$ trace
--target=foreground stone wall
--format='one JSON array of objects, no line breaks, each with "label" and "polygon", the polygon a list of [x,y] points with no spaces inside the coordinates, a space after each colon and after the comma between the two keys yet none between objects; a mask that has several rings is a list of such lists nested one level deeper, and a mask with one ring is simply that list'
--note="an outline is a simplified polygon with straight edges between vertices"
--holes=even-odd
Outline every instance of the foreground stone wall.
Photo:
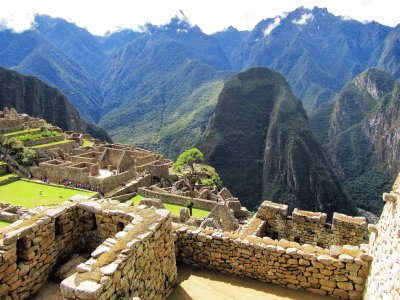
[{"label": "foreground stone wall", "polygon": [[332,224],[326,223],[327,215],[324,213],[306,211],[295,209],[290,217],[288,214],[288,205],[280,204],[269,201],[264,201],[260,207],[256,215],[257,218],[264,220],[263,228],[265,228],[264,232],[258,232],[257,236],[267,236],[275,239],[279,239],[283,238],[291,241],[295,241],[301,243],[306,243],[323,247],[329,247],[332,245],[357,245],[368,242],[368,225],[364,217],[353,217],[337,213],[333,213]]},{"label": "foreground stone wall", "polygon": [[[92,258],[84,264],[79,265],[76,272],[61,283],[61,290],[64,299],[130,299],[135,296],[144,299],[164,299],[172,290],[177,278],[177,273],[170,217],[170,213],[165,210],[150,210],[156,218],[146,223],[142,216],[131,213],[127,214],[132,217],[132,222],[126,226],[124,230],[119,232],[114,238],[108,239],[92,253]],[[137,231],[132,239],[131,234],[135,227],[143,225],[144,231]],[[113,256],[112,255],[117,248],[119,253]]]},{"label": "foreground stone wall", "polygon": [[371,233],[369,247],[369,254],[374,258],[371,266],[370,275],[368,278],[364,299],[370,300],[381,299],[400,299],[400,202],[400,177],[398,177],[390,194],[384,194],[383,198],[386,203],[383,210],[377,225],[370,225],[370,229]]},{"label": "foreground stone wall", "polygon": [[[11,232],[6,233],[0,241],[0,299],[24,299],[33,294],[46,282],[48,277],[56,263],[74,249],[79,249],[80,245],[78,237],[79,233],[78,219],[76,206],[70,206],[57,211],[51,210],[33,217],[34,222],[26,221],[18,221],[6,228]],[[19,228],[20,224],[28,224]]]},{"label": "foreground stone wall", "polygon": [[329,295],[344,299],[361,299],[371,257],[358,247],[354,246],[333,246],[331,250],[288,242],[282,240],[278,242],[270,239],[239,236],[207,230],[194,230],[186,227],[182,227],[176,230],[177,238],[176,244],[178,249],[177,259],[186,264],[192,265],[234,275],[247,277],[262,281],[280,285],[293,289],[303,290],[322,295]]},{"label": "foreground stone wall", "polygon": [[[49,275],[54,273],[55,266],[66,261],[74,253],[97,250],[92,253],[92,258],[80,272],[94,272],[100,276],[97,281],[91,281],[92,277],[74,280],[64,288],[64,299],[118,299],[132,295],[148,299],[160,299],[170,292],[176,279],[176,267],[169,212],[162,210],[156,212],[152,209],[143,209],[137,214],[138,209],[123,204],[110,206],[109,204],[91,201],[70,204],[42,212],[28,220],[18,221],[7,227],[0,234],[0,299],[24,299],[32,295],[46,282]],[[96,296],[87,298],[90,288],[83,288],[96,286]],[[116,257],[106,263],[111,258],[106,254],[112,250]],[[94,269],[95,262],[99,262],[99,268]]]}]

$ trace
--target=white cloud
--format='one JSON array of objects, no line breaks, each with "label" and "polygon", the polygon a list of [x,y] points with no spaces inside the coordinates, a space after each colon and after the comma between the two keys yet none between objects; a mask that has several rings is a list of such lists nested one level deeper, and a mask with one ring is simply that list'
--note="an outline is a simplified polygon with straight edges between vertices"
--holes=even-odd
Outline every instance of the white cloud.
[{"label": "white cloud", "polygon": [[344,21],[349,21],[354,20],[352,18],[348,16],[342,16],[344,15],[340,16],[340,18]]},{"label": "white cloud", "polygon": [[204,32],[209,33],[221,30],[231,25],[241,30],[251,30],[259,21],[279,15],[286,11],[291,11],[301,6],[309,8],[317,7],[327,7],[330,12],[339,15],[345,15],[357,20],[375,20],[381,23],[394,26],[400,23],[400,16],[395,8],[398,6],[398,0],[345,0],[291,0],[279,1],[257,0],[236,1],[226,0],[205,0],[201,1],[191,0],[99,0],[2,0],[0,14],[0,23],[19,31],[29,28],[35,13],[44,14],[65,19],[87,29],[96,34],[103,34],[108,31],[114,31],[120,28],[128,28],[137,29],[148,22],[157,25],[165,24],[182,9],[193,24],[197,24]]},{"label": "white cloud", "polygon": [[292,20],[292,23],[296,25],[301,25],[301,26],[305,25],[314,18],[313,14],[311,13],[307,13],[309,14],[303,14],[300,19],[296,20]]},{"label": "white cloud", "polygon": [[278,15],[274,20],[273,23],[269,24],[264,30],[263,33],[266,38],[274,29],[280,25],[281,19]]}]

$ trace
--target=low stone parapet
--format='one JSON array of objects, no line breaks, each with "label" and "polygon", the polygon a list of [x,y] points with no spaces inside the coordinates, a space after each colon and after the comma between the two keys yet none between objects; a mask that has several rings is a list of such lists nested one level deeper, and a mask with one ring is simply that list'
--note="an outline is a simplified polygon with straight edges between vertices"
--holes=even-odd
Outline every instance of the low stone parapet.
[{"label": "low stone parapet", "polygon": [[186,264],[197,266],[237,276],[242,276],[287,287],[293,289],[304,290],[321,295],[328,295],[343,299],[362,299],[362,295],[369,268],[371,257],[365,253],[365,249],[354,246],[333,246],[330,250],[308,245],[301,245],[283,240],[277,241],[267,238],[248,237],[209,230],[203,230],[185,227],[176,228],[177,240],[176,245],[178,249],[178,260]]},{"label": "low stone parapet", "polygon": [[355,245],[368,242],[368,236],[367,223],[365,217],[353,217],[337,213],[333,213],[332,224],[327,223],[327,216],[325,213],[300,210],[296,208],[293,211],[292,215],[288,215],[288,205],[280,204],[269,201],[264,201],[256,214],[257,217],[265,221],[265,233],[261,236],[267,236],[276,239],[285,239],[302,243],[306,243],[323,247],[329,247],[332,245],[344,245],[346,244]]}]

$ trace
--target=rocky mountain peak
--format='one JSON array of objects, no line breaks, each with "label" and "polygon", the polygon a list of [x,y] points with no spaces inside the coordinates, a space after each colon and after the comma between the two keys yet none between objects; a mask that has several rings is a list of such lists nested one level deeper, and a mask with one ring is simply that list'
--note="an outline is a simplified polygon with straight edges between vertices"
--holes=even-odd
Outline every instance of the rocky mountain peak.
[{"label": "rocky mountain peak", "polygon": [[353,81],[356,86],[361,90],[365,91],[372,97],[376,100],[379,100],[393,89],[393,81],[391,77],[385,72],[377,69],[372,68],[368,69],[356,77]]}]

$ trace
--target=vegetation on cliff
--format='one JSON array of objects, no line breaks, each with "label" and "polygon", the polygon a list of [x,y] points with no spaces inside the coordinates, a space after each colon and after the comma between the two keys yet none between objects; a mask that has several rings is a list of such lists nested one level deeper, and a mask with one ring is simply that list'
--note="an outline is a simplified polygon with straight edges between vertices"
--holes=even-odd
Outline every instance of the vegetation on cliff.
[{"label": "vegetation on cliff", "polygon": [[400,130],[399,123],[399,99],[396,86],[390,76],[384,72],[376,69],[368,69],[348,83],[331,103],[323,105],[318,110],[311,118],[311,124],[319,137],[330,159],[344,180],[344,184],[356,205],[361,208],[379,214],[382,208],[381,194],[390,189],[394,179],[400,169],[400,165],[398,161],[399,153],[396,146],[399,142],[396,133]]},{"label": "vegetation on cliff", "polygon": [[88,124],[81,118],[79,113],[69,101],[68,98],[57,89],[50,86],[38,79],[32,76],[26,76],[14,71],[6,69],[0,67],[0,108],[7,107],[14,107],[18,112],[27,114],[36,117],[45,119],[48,122],[57,126],[65,130],[69,130],[81,132],[87,132],[96,138],[107,141],[112,141],[105,131],[92,124]]},{"label": "vegetation on cliff", "polygon": [[300,101],[295,97],[286,81],[281,75],[266,68],[254,68],[244,72],[231,76],[220,93],[215,111],[204,136],[198,145],[205,154],[206,161],[215,167],[224,182],[234,195],[238,196],[243,204],[250,208],[255,208],[264,199],[270,199],[287,204],[292,207],[316,211],[324,211],[331,215],[333,211],[355,214],[354,208],[336,173],[331,166],[310,126],[305,112]]}]

